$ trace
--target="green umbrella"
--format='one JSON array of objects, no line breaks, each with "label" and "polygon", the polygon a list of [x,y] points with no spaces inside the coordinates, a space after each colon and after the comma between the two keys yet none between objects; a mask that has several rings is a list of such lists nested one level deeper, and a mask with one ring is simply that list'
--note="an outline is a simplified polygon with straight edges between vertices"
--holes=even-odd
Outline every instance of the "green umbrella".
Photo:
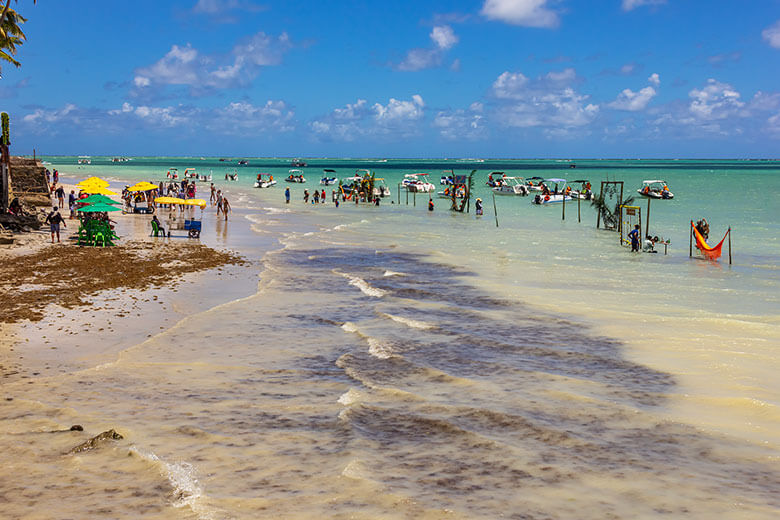
[{"label": "green umbrella", "polygon": [[100,194],[94,194],[85,198],[76,200],[76,203],[92,204],[99,203],[107,204],[122,205],[122,203],[114,201],[114,200],[104,195]]},{"label": "green umbrella", "polygon": [[77,211],[82,212],[106,212],[121,211],[120,209],[108,204],[100,203],[95,203],[78,209]]}]

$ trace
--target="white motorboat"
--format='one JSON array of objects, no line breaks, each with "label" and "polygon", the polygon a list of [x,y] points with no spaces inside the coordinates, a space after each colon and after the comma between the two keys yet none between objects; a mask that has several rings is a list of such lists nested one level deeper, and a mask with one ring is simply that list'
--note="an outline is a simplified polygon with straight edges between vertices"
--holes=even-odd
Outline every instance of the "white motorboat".
[{"label": "white motorboat", "polygon": [[545,178],[537,176],[526,179],[526,185],[530,191],[542,191],[542,184]]},{"label": "white motorboat", "polygon": [[88,156],[79,156],[78,161],[77,161],[79,165],[91,165],[91,158]]},{"label": "white motorboat", "polygon": [[[551,178],[549,179],[545,179],[542,184],[542,193],[536,194],[532,201],[533,204],[544,205],[575,200],[572,196],[572,190],[565,179],[557,178]],[[553,186],[552,191],[548,186]]]},{"label": "white motorboat", "polygon": [[303,171],[299,169],[291,169],[288,171],[288,175],[285,179],[286,182],[295,183],[305,183],[306,181],[303,175]]},{"label": "white motorboat", "polygon": [[186,168],[183,174],[184,178],[193,178],[197,179],[198,175],[195,168]]},{"label": "white motorboat", "polygon": [[166,176],[168,179],[178,179],[179,175],[178,174],[178,169],[176,168],[169,168],[167,173]]},{"label": "white motorboat", "polygon": [[495,186],[490,189],[497,195],[511,195],[526,196],[529,194],[529,190],[525,183],[525,179],[521,177],[511,177],[505,176],[495,181]]},{"label": "white motorboat", "polygon": [[277,181],[273,179],[273,174],[268,174],[261,173],[257,175],[257,179],[253,186],[256,188],[268,188],[277,184]]},{"label": "white motorboat", "polygon": [[405,174],[402,183],[406,190],[413,192],[431,193],[435,191],[435,186],[426,180],[427,173],[415,173],[411,174]]},{"label": "white motorboat", "polygon": [[674,199],[674,194],[670,191],[666,182],[662,180],[644,180],[642,188],[638,189],[637,192],[644,197],[656,199]]},{"label": "white motorboat", "polygon": [[336,171],[332,169],[323,169],[323,176],[320,181],[320,185],[328,186],[329,185],[334,185],[338,183],[338,178],[334,175]]}]

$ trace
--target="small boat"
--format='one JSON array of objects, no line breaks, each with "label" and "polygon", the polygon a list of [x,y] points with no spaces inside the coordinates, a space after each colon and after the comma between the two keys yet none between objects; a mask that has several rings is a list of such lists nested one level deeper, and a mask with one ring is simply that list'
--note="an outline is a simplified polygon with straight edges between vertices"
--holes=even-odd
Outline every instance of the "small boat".
[{"label": "small boat", "polygon": [[[553,203],[557,203],[574,200],[572,196],[572,190],[565,179],[555,178],[551,178],[543,181],[542,186],[542,193],[536,195],[531,202],[538,205],[545,205]],[[554,185],[554,189],[550,190],[547,184]]]},{"label": "small boat", "polygon": [[197,179],[198,175],[195,168],[186,168],[183,174],[184,178],[193,178]]},{"label": "small boat", "polygon": [[440,179],[440,184],[443,185],[447,186],[452,185],[455,183],[454,176],[454,172],[451,170],[443,172],[446,175],[442,175]]},{"label": "small boat", "polygon": [[286,182],[295,183],[305,183],[306,181],[303,175],[303,171],[298,169],[292,169],[288,171],[288,175],[285,179]]},{"label": "small boat", "polygon": [[306,167],[307,163],[306,162],[299,159],[295,159],[291,161],[291,166],[294,168],[299,168]]},{"label": "small boat", "polygon": [[130,161],[130,159],[126,157],[113,157],[111,160],[111,162],[116,163],[126,162]]},{"label": "small boat", "polygon": [[80,156],[77,161],[79,165],[90,165],[91,163],[91,158],[88,156]]},{"label": "small boat", "polygon": [[572,195],[579,198],[583,200],[591,200],[593,196],[591,184],[589,180],[585,179],[580,179],[573,181],[574,184],[578,184],[580,185],[579,189],[572,191]]},{"label": "small boat", "polygon": [[638,189],[637,192],[644,197],[656,199],[674,199],[674,193],[670,192],[666,182],[662,180],[644,180],[642,188]]},{"label": "small boat", "polygon": [[429,174],[425,173],[414,173],[412,174],[405,174],[402,183],[406,190],[412,192],[430,193],[435,192],[435,186],[425,179]]},{"label": "small boat", "polygon": [[169,168],[168,173],[167,171],[166,177],[169,179],[178,179],[178,169],[176,168]]},{"label": "small boat", "polygon": [[338,178],[334,175],[328,175],[331,174],[335,174],[336,171],[332,169],[323,169],[323,176],[319,184],[324,186],[333,185],[338,182]]},{"label": "small boat", "polygon": [[219,162],[227,162],[227,159],[223,158],[221,158],[220,157]]},{"label": "small boat", "polygon": [[272,186],[277,184],[277,181],[273,179],[273,175],[271,174],[259,173],[253,187],[257,188],[268,188]]},{"label": "small boat", "polygon": [[541,186],[545,178],[536,176],[526,179],[526,185],[530,191],[543,191]]},{"label": "small boat", "polygon": [[237,181],[238,179],[238,175],[237,171],[233,170],[235,171],[231,174],[226,172],[225,175],[225,180],[228,181]]},{"label": "small boat", "polygon": [[243,166],[245,166],[249,164],[249,161],[247,160],[239,160],[238,163],[238,165]]},{"label": "small boat", "polygon": [[525,179],[522,177],[513,177],[504,176],[494,182],[497,184],[490,189],[497,195],[513,195],[526,196],[529,194],[529,190],[525,183]]},{"label": "small boat", "polygon": [[208,175],[197,175],[197,179],[198,181],[207,182],[211,182],[212,180],[212,173],[211,169]]}]

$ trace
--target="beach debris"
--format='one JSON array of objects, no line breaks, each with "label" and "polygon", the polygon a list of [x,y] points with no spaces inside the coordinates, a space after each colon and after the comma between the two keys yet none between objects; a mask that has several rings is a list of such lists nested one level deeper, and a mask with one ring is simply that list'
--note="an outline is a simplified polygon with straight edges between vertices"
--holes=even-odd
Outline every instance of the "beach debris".
[{"label": "beach debris", "polygon": [[82,453],[97,448],[106,441],[123,439],[124,437],[113,429],[105,431],[83,443],[76,446],[67,452],[67,454],[73,454]]}]

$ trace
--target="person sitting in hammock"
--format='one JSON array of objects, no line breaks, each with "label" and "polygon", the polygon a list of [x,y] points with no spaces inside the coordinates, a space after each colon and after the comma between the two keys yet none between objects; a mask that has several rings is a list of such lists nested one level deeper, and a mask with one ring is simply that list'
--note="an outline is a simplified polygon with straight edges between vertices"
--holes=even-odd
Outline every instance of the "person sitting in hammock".
[{"label": "person sitting in hammock", "polygon": [[700,219],[696,224],[696,228],[697,230],[705,240],[708,240],[709,226],[705,218]]}]

